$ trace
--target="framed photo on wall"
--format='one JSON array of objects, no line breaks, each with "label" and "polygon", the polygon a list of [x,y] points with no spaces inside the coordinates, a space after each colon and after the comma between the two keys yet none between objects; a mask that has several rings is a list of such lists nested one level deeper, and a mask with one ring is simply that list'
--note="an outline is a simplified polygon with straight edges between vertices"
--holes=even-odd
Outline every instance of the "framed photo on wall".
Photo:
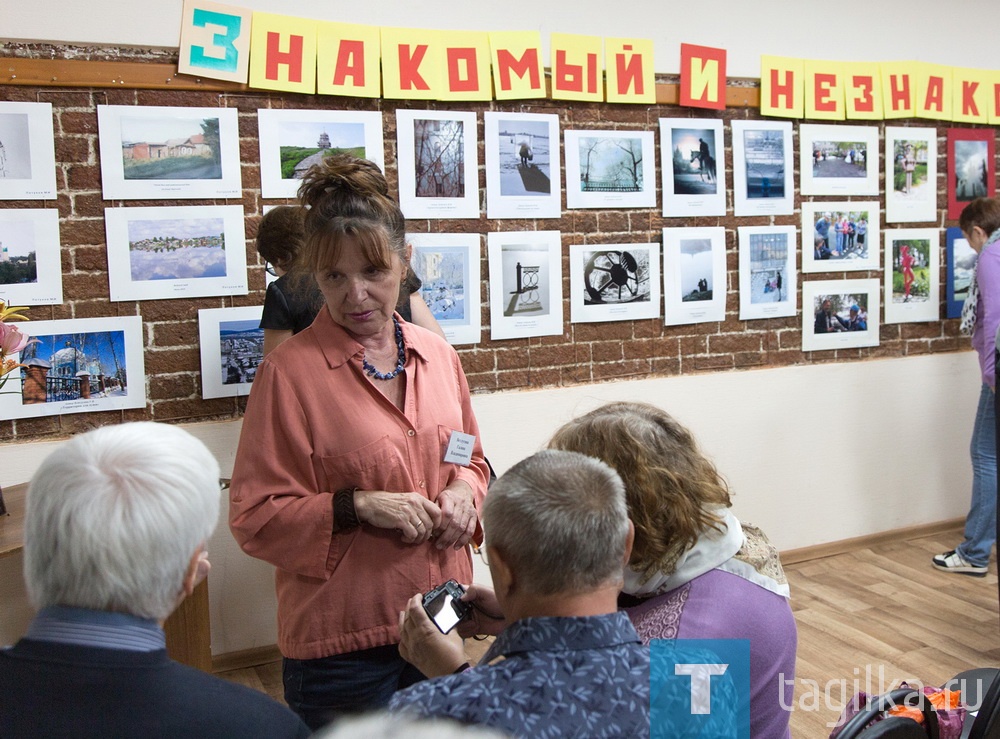
[{"label": "framed photo on wall", "polygon": [[661,167],[664,217],[714,216],[726,214],[726,173],[725,168],[723,122],[719,119],[694,119],[660,118],[660,135]]},{"label": "framed photo on wall", "polygon": [[918,229],[898,229],[885,231],[884,279],[885,283],[885,323],[896,323],[937,321],[939,317],[939,231],[935,228]]},{"label": "framed photo on wall", "polygon": [[660,305],[660,265],[659,244],[570,245],[570,250],[571,322],[577,323],[634,320],[659,317]]},{"label": "framed photo on wall", "polygon": [[375,111],[314,110],[283,109],[258,109],[261,196],[265,198],[295,198],[305,172],[314,164],[332,154],[345,153],[370,160],[384,171],[384,155],[382,113]]},{"label": "framed photo on wall", "polygon": [[629,131],[569,130],[564,133],[566,157],[566,191],[568,208],[651,208],[656,206],[655,156],[654,133],[650,131]]},{"label": "framed photo on wall", "polygon": [[795,267],[796,231],[795,226],[752,226],[738,227],[739,255],[740,320],[759,319],[786,316],[794,316],[796,312],[797,275]]},{"label": "framed photo on wall", "polygon": [[978,129],[962,128],[949,128],[947,132],[947,170],[948,218],[957,220],[968,203],[979,197],[994,197],[996,192],[995,133],[993,128]]},{"label": "framed photo on wall", "polygon": [[262,306],[199,309],[198,314],[200,345],[202,390],[202,398],[232,397],[249,394],[258,366],[263,358],[263,331],[260,327]]},{"label": "framed photo on wall", "polygon": [[814,351],[879,346],[879,280],[874,278],[849,280],[817,280],[803,282],[803,322],[802,351]]},{"label": "framed photo on wall", "polygon": [[485,151],[488,218],[558,218],[561,214],[561,175],[558,114],[547,114],[485,112]]},{"label": "framed photo on wall", "polygon": [[561,249],[561,235],[559,231],[521,231],[517,232],[494,232],[488,234],[491,339],[525,338],[535,336],[560,335],[563,331]]},{"label": "framed photo on wall", "polygon": [[411,266],[422,282],[421,295],[451,344],[478,344],[481,340],[481,280],[480,276],[481,252],[481,236],[477,233],[407,233],[407,240],[412,246]]},{"label": "framed photo on wall", "polygon": [[98,105],[97,110],[103,196],[105,200],[201,199],[238,198],[242,196],[239,150],[238,115],[236,108],[201,108],[117,105]]},{"label": "framed photo on wall", "polygon": [[63,300],[58,209],[51,208],[41,209],[0,209],[0,298],[10,305],[32,306],[61,304]]},{"label": "framed photo on wall", "polygon": [[9,419],[60,415],[74,413],[144,408],[146,404],[142,325],[139,315],[118,317],[44,321],[30,321],[25,330],[38,341],[28,345],[17,358],[24,367],[12,374],[0,398],[0,417]]},{"label": "framed photo on wall", "polygon": [[0,200],[56,200],[56,180],[53,111],[51,103],[0,101]]},{"label": "framed photo on wall", "polygon": [[972,248],[959,227],[949,227],[946,232],[946,318],[960,318],[965,300],[968,296],[978,255]]},{"label": "framed photo on wall", "polygon": [[937,217],[936,171],[937,163],[936,128],[925,128],[886,126],[885,131],[886,172],[885,177],[886,203],[885,221],[889,223],[934,222]]},{"label": "framed photo on wall", "polygon": [[800,191],[804,195],[879,195],[879,131],[877,126],[823,125],[801,124],[799,128],[800,154]]},{"label": "framed photo on wall", "polygon": [[732,132],[734,195],[735,216],[774,215],[785,215],[793,213],[794,201],[794,160],[792,148],[792,123],[787,121],[759,121],[735,120],[731,122]]},{"label": "framed photo on wall", "polygon": [[681,325],[725,320],[727,290],[726,279],[726,256],[725,229],[721,227],[663,228],[664,325]]},{"label": "framed photo on wall", "polygon": [[803,201],[801,205],[803,242],[802,247],[802,272],[807,273],[839,271],[879,270],[881,250],[880,227],[880,209],[878,201],[835,201],[809,202]]},{"label": "framed photo on wall", "polygon": [[477,124],[475,113],[465,112],[397,109],[397,147],[400,205],[406,218],[479,218],[479,204]]}]

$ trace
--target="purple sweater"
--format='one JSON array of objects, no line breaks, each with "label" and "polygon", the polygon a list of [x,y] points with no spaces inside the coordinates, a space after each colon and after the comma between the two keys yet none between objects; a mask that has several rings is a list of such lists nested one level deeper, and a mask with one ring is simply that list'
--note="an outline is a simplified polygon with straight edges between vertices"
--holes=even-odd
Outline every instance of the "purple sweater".
[{"label": "purple sweater", "polygon": [[789,719],[793,699],[797,634],[795,622],[787,599],[729,572],[713,570],[665,594],[653,597],[636,606],[625,609],[645,645],[654,639],[749,639],[751,654],[751,737],[790,738]]},{"label": "purple sweater", "polygon": [[977,305],[977,318],[972,337],[972,344],[978,355],[983,383],[993,388],[995,384],[994,349],[997,330],[1000,325],[1000,241],[986,245],[978,258],[976,273],[979,291],[979,297]]}]

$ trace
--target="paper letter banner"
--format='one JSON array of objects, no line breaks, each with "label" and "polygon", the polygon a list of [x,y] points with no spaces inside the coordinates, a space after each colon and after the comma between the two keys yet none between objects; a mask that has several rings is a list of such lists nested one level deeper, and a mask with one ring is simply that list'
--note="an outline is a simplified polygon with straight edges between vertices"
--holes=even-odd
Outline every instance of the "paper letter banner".
[{"label": "paper letter banner", "polygon": [[798,59],[769,56],[761,56],[761,114],[771,116],[793,118],[802,118],[804,109],[804,72],[802,60]]},{"label": "paper letter banner", "polygon": [[652,104],[656,102],[654,53],[652,40],[640,39],[605,38],[605,56],[607,60],[606,81],[606,101],[612,103],[645,103]]},{"label": "paper letter banner", "polygon": [[251,39],[250,85],[257,88],[311,94],[316,92],[316,33],[314,21],[306,19],[258,12],[254,12]]},{"label": "paper letter banner", "polygon": [[497,100],[542,98],[546,97],[546,91],[542,61],[541,39],[539,32],[490,32],[489,37],[493,69],[494,95]]},{"label": "paper letter banner", "polygon": [[602,102],[604,98],[601,82],[602,61],[603,51],[601,37],[574,35],[554,33],[550,35],[552,81],[552,98],[565,100]]},{"label": "paper letter banner", "polygon": [[204,0],[185,0],[181,28],[180,52],[178,66],[178,73],[201,76],[246,84],[250,58],[250,47],[251,11]]},{"label": "paper letter banner", "polygon": [[723,110],[726,106],[726,50],[689,44],[681,44],[680,91],[680,106]]},{"label": "paper letter banner", "polygon": [[914,103],[915,93],[915,85],[910,72],[918,63],[914,62],[894,62],[880,64],[883,93],[883,119],[890,119],[914,117],[915,113]]},{"label": "paper letter banner", "polygon": [[879,66],[875,64],[861,63],[849,63],[842,66],[845,83],[845,93],[846,115],[849,120],[881,120],[883,115],[881,78]]},{"label": "paper letter banner", "polygon": [[483,101],[492,99],[489,38],[485,32],[441,31],[441,38],[444,45],[444,89],[437,99],[452,101]]},{"label": "paper letter banner", "polygon": [[804,110],[806,118],[822,120],[845,120],[843,65],[837,62],[805,60],[803,69],[805,80]]},{"label": "paper letter banner", "polygon": [[443,47],[441,33],[437,31],[399,28],[381,28],[382,49],[383,93],[385,98],[429,100],[442,99],[438,96],[444,91],[443,74]]},{"label": "paper letter banner", "polygon": [[317,93],[370,98],[379,98],[381,93],[380,57],[381,53],[379,27],[331,22],[316,23],[317,35]]},{"label": "paper letter banner", "polygon": [[951,120],[958,122],[985,124],[989,123],[990,100],[992,87],[991,82],[991,73],[976,69],[952,68],[953,82],[952,113]]}]

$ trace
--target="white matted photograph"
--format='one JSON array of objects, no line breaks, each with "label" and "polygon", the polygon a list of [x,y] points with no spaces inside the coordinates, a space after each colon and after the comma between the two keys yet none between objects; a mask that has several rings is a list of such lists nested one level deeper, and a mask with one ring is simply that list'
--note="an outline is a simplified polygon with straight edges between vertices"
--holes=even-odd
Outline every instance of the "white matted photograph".
[{"label": "white matted photograph", "polygon": [[263,331],[260,327],[262,306],[199,309],[198,314],[203,398],[231,397],[249,394],[258,366],[263,358]]},{"label": "white matted photograph", "polygon": [[397,125],[397,152],[400,208],[406,218],[479,218],[479,199],[477,127],[476,113],[466,112],[398,109],[396,113]]},{"label": "white matted photograph", "polygon": [[499,219],[510,218],[558,218],[561,214],[561,177],[558,115],[547,114],[485,112],[484,116],[487,201],[487,217]]},{"label": "white matted photograph", "polygon": [[261,188],[263,198],[295,198],[305,172],[313,165],[320,162],[327,156],[343,153],[370,160],[384,171],[384,153],[381,111],[360,111],[276,109],[258,109]]},{"label": "white matted photograph", "polygon": [[56,179],[53,116],[51,103],[19,102],[0,102],[0,200],[56,200]]},{"label": "white matted photograph", "polygon": [[444,332],[450,344],[478,344],[481,340],[481,235],[477,233],[442,234],[438,233],[407,234],[407,242],[412,246],[411,267],[422,282],[420,294]]},{"label": "white matted photograph", "polygon": [[880,235],[880,207],[878,201],[837,201],[811,202],[803,201],[801,205],[802,217],[802,273],[874,270],[880,269],[881,242]]},{"label": "white matted photograph", "polygon": [[244,211],[241,205],[224,206],[182,206],[115,208],[105,209],[109,271],[110,295],[112,301],[130,301],[248,294]]},{"label": "white matted photograph", "polygon": [[731,122],[732,137],[734,193],[734,212],[736,216],[773,215],[785,215],[793,213],[794,199],[792,133],[792,123],[785,121],[741,121],[735,120]]},{"label": "white matted photograph", "polygon": [[487,234],[488,244],[491,339],[509,339],[563,334],[561,235],[559,231],[521,231],[517,232],[495,232]]},{"label": "white matted photograph", "polygon": [[760,319],[784,316],[794,316],[796,312],[797,275],[795,266],[796,230],[795,226],[756,226],[752,227],[738,227],[739,259],[740,319]]},{"label": "white matted photograph", "polygon": [[663,204],[663,217],[707,216],[726,215],[726,183],[723,122],[719,119],[681,119],[659,118]]},{"label": "white matted photograph", "polygon": [[650,131],[622,131],[574,130],[565,132],[566,180],[567,208],[651,208],[656,206],[655,179],[655,144],[654,133]]},{"label": "white matted photograph", "polygon": [[934,228],[886,230],[885,236],[884,274],[885,291],[885,323],[924,322],[939,320],[940,286],[940,231]]},{"label": "white matted photograph", "polygon": [[800,158],[800,189],[802,195],[849,195],[870,196],[879,194],[879,132],[877,126],[864,126],[801,124],[799,128]]},{"label": "white matted photograph", "polygon": [[237,113],[236,108],[201,108],[99,105],[97,109],[103,196],[106,200],[240,198],[242,194]]},{"label": "white matted photograph", "polygon": [[725,231],[723,227],[663,228],[664,325],[681,325],[725,320],[727,290],[726,279]]},{"label": "white matted photograph", "polygon": [[935,128],[922,128],[885,126],[885,179],[886,203],[885,222],[890,223],[933,222],[937,219],[937,141]]},{"label": "white matted photograph", "polygon": [[62,293],[61,263],[58,210],[54,209],[0,209],[0,298],[10,305],[36,306],[61,304],[63,300]]},{"label": "white matted photograph", "polygon": [[654,243],[636,244],[571,245],[569,249],[571,298],[570,302],[571,322],[576,323],[634,320],[658,317],[660,308],[660,266],[659,245]]},{"label": "white matted photograph", "polygon": [[879,279],[873,278],[848,280],[817,280],[802,282],[803,316],[802,351],[814,351],[879,346]]},{"label": "white matted photograph", "polygon": [[143,408],[146,402],[142,326],[140,316],[117,317],[29,322],[23,328],[37,341],[26,346],[17,359],[23,365],[18,373],[13,373],[0,396],[0,417],[8,419],[61,415],[65,414]]}]

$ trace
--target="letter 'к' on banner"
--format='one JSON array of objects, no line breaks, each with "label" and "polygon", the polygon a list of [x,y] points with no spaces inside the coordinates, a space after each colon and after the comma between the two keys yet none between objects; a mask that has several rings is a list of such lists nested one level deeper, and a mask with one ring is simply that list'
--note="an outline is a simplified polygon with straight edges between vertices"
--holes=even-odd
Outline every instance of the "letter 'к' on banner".
[{"label": "letter '\u043a' on banner", "polygon": [[680,97],[679,102],[681,106],[721,110],[726,108],[726,71],[727,51],[722,49],[682,43],[680,48],[681,52],[680,79]]},{"label": "letter '\u043a' on banner", "polygon": [[881,120],[883,116],[881,79],[879,65],[875,63],[843,63],[843,69],[846,111],[847,118],[853,120]]},{"label": "letter '\u043a' on banner", "polygon": [[438,100],[443,90],[443,45],[441,32],[433,30],[382,27],[381,31],[383,88],[384,98],[427,100]]},{"label": "letter '\u043a' on banner", "polygon": [[915,117],[939,120],[951,120],[952,110],[952,71],[951,67],[926,63],[916,63],[912,71],[912,78],[916,83]]},{"label": "letter '\u043a' on banner", "polygon": [[804,89],[804,117],[822,120],[845,120],[845,112],[843,78],[843,64],[838,62],[805,60],[803,66],[805,82]]},{"label": "letter '\u043a' on banner", "polygon": [[492,32],[488,34],[491,51],[493,71],[494,97],[499,100],[546,98],[546,91],[542,59],[541,38],[538,32],[515,32]]},{"label": "letter '\u043a' on banner", "polygon": [[792,118],[802,118],[804,110],[804,76],[803,61],[800,59],[762,55],[761,60],[761,99],[760,110],[763,115]]},{"label": "letter '\u043a' on banner", "polygon": [[178,73],[194,75],[246,84],[249,70],[250,48],[251,10],[218,4],[207,0],[184,0],[178,67]]},{"label": "letter '\u043a' on banner", "polygon": [[381,78],[380,63],[381,51],[380,28],[372,26],[334,22],[317,22],[317,93],[368,98],[378,98],[381,94]]},{"label": "letter '\u043a' on banner", "polygon": [[254,11],[252,20],[251,43],[250,86],[254,88],[314,94],[316,89],[316,33],[314,20]]},{"label": "letter '\u043a' on banner", "polygon": [[990,122],[989,113],[992,106],[991,98],[993,89],[992,81],[996,73],[983,70],[963,68],[952,68],[953,77],[952,120],[958,122],[986,124]]},{"label": "letter '\u043a' on banner", "polygon": [[481,101],[492,100],[489,38],[487,32],[439,31],[443,48],[444,71],[441,77],[444,87],[438,98],[443,101]]},{"label": "letter '\u043a' on banner", "polygon": [[610,103],[635,103],[656,104],[654,53],[653,41],[645,39],[604,38],[606,66],[606,100]]},{"label": "letter '\u043a' on banner", "polygon": [[603,59],[603,38],[599,37],[553,33],[550,36],[552,80],[552,99],[557,99],[590,102],[604,102],[604,92],[602,83]]}]

